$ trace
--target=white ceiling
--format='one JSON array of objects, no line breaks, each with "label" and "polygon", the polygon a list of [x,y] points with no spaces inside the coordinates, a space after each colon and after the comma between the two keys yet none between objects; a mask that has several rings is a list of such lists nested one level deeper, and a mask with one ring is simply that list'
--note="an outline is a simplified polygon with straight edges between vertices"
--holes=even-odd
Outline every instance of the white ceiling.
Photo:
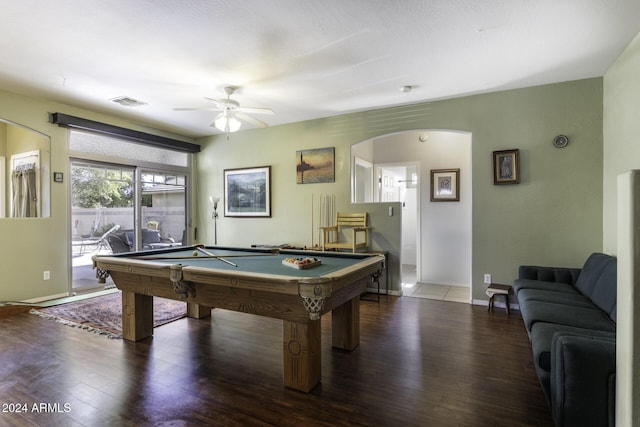
[{"label": "white ceiling", "polygon": [[[1,0],[0,5],[0,88],[102,112],[190,137],[220,133],[210,126],[216,111],[173,111],[174,107],[209,107],[214,105],[203,97],[224,98],[223,87],[230,84],[241,87],[234,97],[244,106],[272,108],[274,115],[255,116],[271,126],[389,106],[601,76],[640,30],[640,0],[287,0]],[[142,107],[123,107],[109,100],[124,95],[146,102]],[[409,94],[399,91],[406,84],[415,87]]]}]

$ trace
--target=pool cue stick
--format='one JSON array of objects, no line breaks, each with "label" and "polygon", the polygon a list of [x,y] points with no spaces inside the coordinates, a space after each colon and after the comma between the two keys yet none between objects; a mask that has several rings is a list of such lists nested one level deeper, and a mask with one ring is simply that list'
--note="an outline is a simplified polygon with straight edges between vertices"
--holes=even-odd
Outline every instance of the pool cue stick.
[{"label": "pool cue stick", "polygon": [[141,256],[131,257],[132,259],[147,260],[180,260],[193,259],[195,260],[199,259],[204,260],[214,258],[220,258],[217,256],[205,256],[207,255],[199,256],[192,256],[194,255],[186,256],[173,256],[151,255],[145,255]]},{"label": "pool cue stick", "polygon": [[218,256],[206,250],[199,246],[197,246],[197,250],[198,250],[206,254],[206,255],[214,257],[232,266],[237,267],[238,267],[238,265],[221,257],[222,256]]},{"label": "pool cue stick", "polygon": [[202,249],[203,253],[207,254],[207,257],[219,258],[223,257],[227,258],[248,257],[271,256],[280,254],[280,247],[275,247],[271,248],[269,253],[249,253],[231,254],[227,254],[223,256],[214,254],[203,249],[206,246],[203,244],[198,244],[194,246],[198,249]]},{"label": "pool cue stick", "polygon": [[[255,256],[267,256],[280,255],[280,248],[271,248],[271,252],[267,253],[247,254],[226,254],[223,258],[243,258]],[[203,253],[207,254],[208,257],[215,258],[222,258],[223,256],[215,254],[205,250],[203,245],[204,244],[200,243],[196,245],[196,249],[201,249]],[[205,258],[207,257],[202,257]]]},{"label": "pool cue stick", "polygon": [[[183,256],[173,256],[151,255],[146,255],[131,257],[132,259],[149,260],[167,260],[196,259],[202,259],[202,260],[214,258],[221,258],[222,256],[217,255],[209,255],[195,256],[191,255]],[[254,257],[269,256],[278,255],[280,251],[273,251],[270,253],[246,254],[234,254],[224,255],[225,258]]]}]

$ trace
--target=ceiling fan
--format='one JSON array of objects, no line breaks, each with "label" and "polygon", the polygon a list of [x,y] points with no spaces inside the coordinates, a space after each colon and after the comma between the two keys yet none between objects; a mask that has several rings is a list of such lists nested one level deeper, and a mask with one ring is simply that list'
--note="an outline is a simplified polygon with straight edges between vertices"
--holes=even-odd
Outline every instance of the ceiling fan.
[{"label": "ceiling fan", "polygon": [[241,107],[238,101],[233,100],[230,98],[237,89],[237,87],[229,86],[225,86],[224,91],[227,95],[227,99],[215,99],[206,97],[204,98],[215,103],[215,107],[193,108],[174,108],[175,111],[185,111],[204,110],[221,111],[214,120],[211,126],[216,128],[223,132],[227,133],[236,132],[241,126],[241,120],[252,124],[258,127],[263,128],[267,127],[267,124],[245,113],[260,114],[273,114],[272,110],[268,108]]}]

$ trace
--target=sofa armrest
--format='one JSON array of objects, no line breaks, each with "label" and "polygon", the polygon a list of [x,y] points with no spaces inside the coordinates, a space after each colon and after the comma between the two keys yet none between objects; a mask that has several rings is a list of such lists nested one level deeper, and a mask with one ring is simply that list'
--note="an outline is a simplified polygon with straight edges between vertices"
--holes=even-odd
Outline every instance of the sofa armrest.
[{"label": "sofa armrest", "polygon": [[519,278],[522,279],[535,280],[564,283],[568,284],[575,285],[581,271],[580,268],[547,267],[541,266],[523,265],[519,267]]},{"label": "sofa armrest", "polygon": [[550,385],[552,414],[556,427],[586,425],[615,426],[615,402],[616,346],[615,339],[602,337],[569,335],[558,332],[553,336],[551,350],[551,372]]}]

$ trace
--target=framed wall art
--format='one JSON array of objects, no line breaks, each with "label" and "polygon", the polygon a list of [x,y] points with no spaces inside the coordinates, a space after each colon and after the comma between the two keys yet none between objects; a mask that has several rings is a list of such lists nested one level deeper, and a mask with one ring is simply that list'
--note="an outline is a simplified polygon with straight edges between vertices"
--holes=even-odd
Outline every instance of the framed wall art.
[{"label": "framed wall art", "polygon": [[511,184],[519,184],[520,180],[519,165],[519,149],[508,149],[510,150],[493,151],[493,171],[494,185]]},{"label": "framed wall art", "polygon": [[227,217],[271,217],[270,174],[270,166],[241,169],[228,169],[224,170],[224,182],[225,202],[224,215]]},{"label": "framed wall art", "polygon": [[437,169],[435,170],[431,170],[431,181],[430,198],[432,202],[459,201],[460,184],[459,179],[460,169]]},{"label": "framed wall art", "polygon": [[300,150],[296,152],[296,182],[299,184],[324,183],[335,182],[335,147],[305,150]]}]

